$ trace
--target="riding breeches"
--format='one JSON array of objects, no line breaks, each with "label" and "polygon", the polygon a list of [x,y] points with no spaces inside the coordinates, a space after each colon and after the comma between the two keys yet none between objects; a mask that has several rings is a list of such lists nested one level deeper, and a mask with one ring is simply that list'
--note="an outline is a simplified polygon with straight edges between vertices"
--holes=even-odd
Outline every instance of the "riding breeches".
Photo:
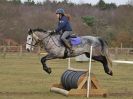
[{"label": "riding breeches", "polygon": [[72,32],[73,31],[66,31],[62,34],[61,39],[63,42],[66,42],[68,37],[71,36]]}]

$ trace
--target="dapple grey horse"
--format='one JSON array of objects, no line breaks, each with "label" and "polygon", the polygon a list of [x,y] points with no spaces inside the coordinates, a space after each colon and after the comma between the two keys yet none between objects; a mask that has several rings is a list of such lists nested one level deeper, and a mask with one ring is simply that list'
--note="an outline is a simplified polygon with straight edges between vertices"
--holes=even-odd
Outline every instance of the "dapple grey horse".
[{"label": "dapple grey horse", "polygon": [[60,39],[60,35],[58,34],[51,34],[51,32],[50,31],[46,31],[42,29],[30,29],[28,32],[27,40],[26,45],[26,49],[29,51],[31,51],[36,45],[43,46],[46,51],[48,54],[45,56],[41,58],[41,62],[43,66],[43,70],[50,74],[51,72],[51,68],[47,66],[46,61],[49,60],[59,58],[61,59],[70,57],[74,57],[79,55],[84,54],[89,58],[90,56],[90,47],[93,46],[92,57],[92,59],[101,62],[103,64],[104,70],[106,73],[112,76],[113,74],[112,70],[109,68],[108,64],[109,62],[111,66],[112,64],[112,62],[109,56],[107,43],[101,38],[100,37],[86,36],[81,36],[81,43],[79,45],[75,46],[72,47],[73,51],[74,49],[73,53],[70,53],[70,52],[64,45],[61,41]]}]

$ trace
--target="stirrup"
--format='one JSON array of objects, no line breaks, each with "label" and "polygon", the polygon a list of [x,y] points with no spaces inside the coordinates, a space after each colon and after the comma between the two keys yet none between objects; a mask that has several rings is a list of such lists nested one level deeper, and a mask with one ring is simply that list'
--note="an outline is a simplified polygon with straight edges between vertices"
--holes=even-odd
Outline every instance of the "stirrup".
[{"label": "stirrup", "polygon": [[71,55],[73,52],[75,51],[73,49],[69,49]]}]

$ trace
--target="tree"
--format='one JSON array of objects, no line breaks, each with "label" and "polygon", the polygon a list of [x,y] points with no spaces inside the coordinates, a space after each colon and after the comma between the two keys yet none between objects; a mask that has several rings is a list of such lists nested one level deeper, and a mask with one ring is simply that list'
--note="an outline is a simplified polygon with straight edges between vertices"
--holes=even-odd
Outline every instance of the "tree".
[{"label": "tree", "polygon": [[96,6],[100,9],[102,10],[111,9],[117,8],[116,4],[114,3],[106,3],[102,0],[100,0]]},{"label": "tree", "polygon": [[114,3],[109,3],[111,4],[106,4],[106,9],[113,9],[117,8],[116,4]]},{"label": "tree", "polygon": [[24,4],[33,5],[35,4],[34,0],[26,0],[28,1],[24,2]]},{"label": "tree", "polygon": [[91,32],[96,35],[97,35],[97,29],[96,31],[97,28],[96,21],[95,17],[91,16],[85,16],[83,17],[82,18],[84,23],[87,24],[90,28],[91,26]]},{"label": "tree", "polygon": [[17,4],[21,4],[21,0],[12,0],[13,3]]},{"label": "tree", "polygon": [[95,18],[92,16],[85,16],[83,17],[82,18],[84,23],[85,23],[89,26],[93,26],[95,21]]},{"label": "tree", "polygon": [[129,5],[133,6],[133,0],[129,0],[128,3]]},{"label": "tree", "polygon": [[63,0],[63,2],[61,2],[67,4],[69,1],[70,0]]},{"label": "tree", "polygon": [[0,3],[6,3],[8,1],[6,0],[0,0]]},{"label": "tree", "polygon": [[97,5],[97,8],[98,6],[101,10],[105,10],[106,8],[106,3],[102,0],[100,0]]}]

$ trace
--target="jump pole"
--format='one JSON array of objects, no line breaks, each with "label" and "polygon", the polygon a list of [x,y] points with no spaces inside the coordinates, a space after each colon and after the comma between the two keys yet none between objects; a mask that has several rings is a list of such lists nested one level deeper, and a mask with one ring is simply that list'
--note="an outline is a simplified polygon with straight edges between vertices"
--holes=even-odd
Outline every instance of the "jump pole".
[{"label": "jump pole", "polygon": [[68,69],[72,68],[71,67],[71,60],[72,59],[68,58]]},{"label": "jump pole", "polygon": [[87,80],[87,99],[89,96],[91,83],[90,82],[91,77],[90,79],[91,66],[92,54],[93,45],[92,47],[91,45],[90,52],[89,64],[88,73],[87,77],[88,75]]}]

